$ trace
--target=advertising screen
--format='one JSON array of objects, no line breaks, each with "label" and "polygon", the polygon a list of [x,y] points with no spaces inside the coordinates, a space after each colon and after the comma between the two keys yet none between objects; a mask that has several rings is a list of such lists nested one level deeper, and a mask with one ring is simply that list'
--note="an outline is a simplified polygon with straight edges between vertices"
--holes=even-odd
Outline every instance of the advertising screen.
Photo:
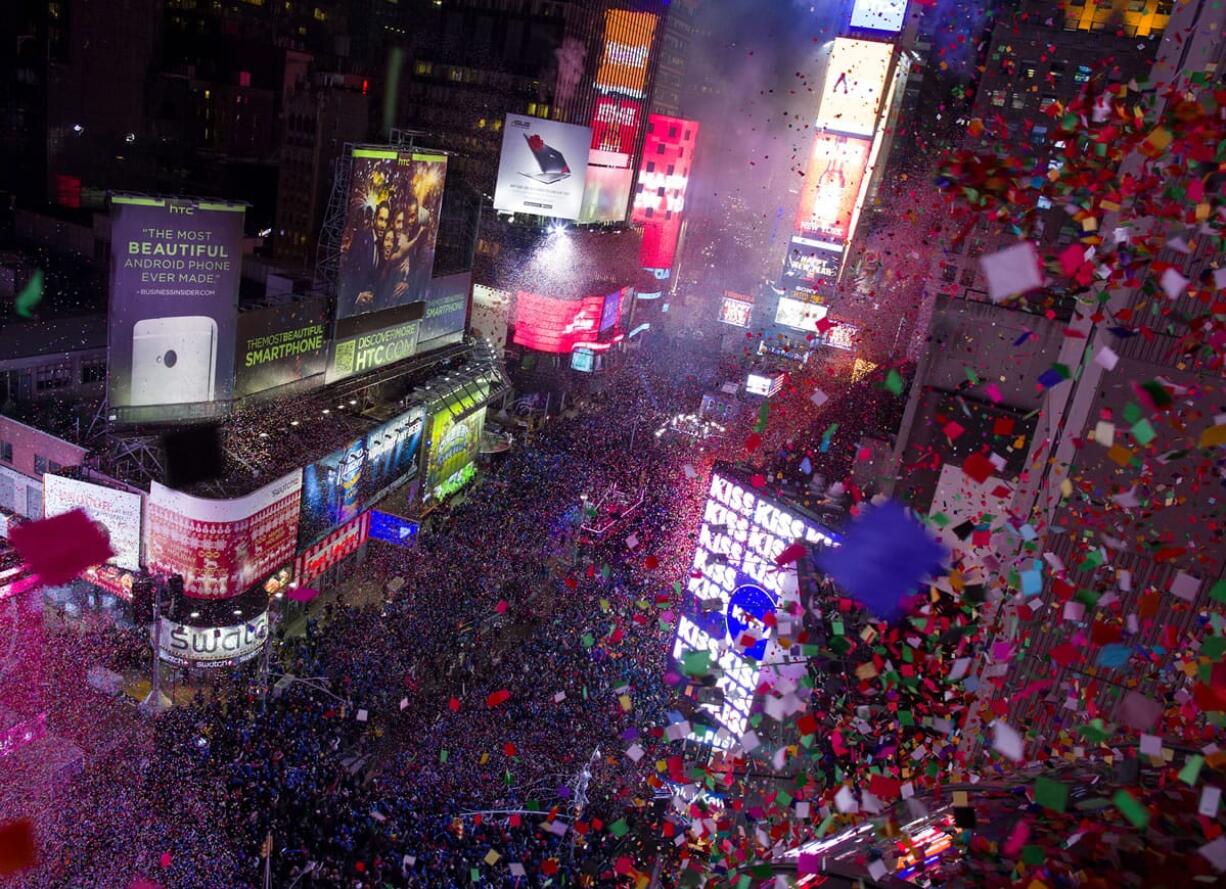
[{"label": "advertising screen", "polygon": [[110,295],[108,318],[108,405],[119,420],[158,421],[186,416],[183,406],[228,400],[233,392],[235,331],[245,208],[241,205],[172,198],[151,198],[119,195],[112,197]]},{"label": "advertising screen", "polygon": [[152,572],[183,575],[185,595],[195,598],[224,599],[242,594],[292,558],[296,548],[303,480],[301,470],[296,470],[244,497],[226,500],[208,500],[183,493],[152,482],[147,507],[147,562]]},{"label": "advertising screen", "polygon": [[743,328],[748,328],[751,322],[753,303],[746,297],[728,291],[722,299],[718,321]]},{"label": "advertising screen", "polygon": [[591,139],[589,128],[510,113],[505,121],[494,201],[495,210],[510,213],[522,213],[569,220],[578,220],[582,208]]},{"label": "advertising screen", "polygon": [[840,322],[823,333],[815,337],[815,344],[847,351],[855,351],[855,340],[859,331],[855,326]]},{"label": "advertising screen", "polygon": [[140,571],[141,511],[141,495],[134,493],[48,473],[43,476],[43,493],[44,517],[48,518],[82,508],[88,517],[106,529],[114,555],[107,563],[132,571]]},{"label": "advertising screen", "polygon": [[609,167],[592,164],[588,167],[580,216],[578,221],[583,224],[601,222],[621,222],[625,220],[633,185],[633,170],[628,168]]},{"label": "advertising screen", "polygon": [[874,134],[894,47],[889,43],[842,38],[836,38],[826,68],[824,87],[818,110],[817,127],[839,133],[870,137]]},{"label": "advertising screen", "polygon": [[268,636],[269,624],[268,613],[264,612],[251,620],[238,625],[221,627],[195,627],[160,618],[160,659],[171,664],[204,668],[216,668],[232,666],[249,660],[260,652]]},{"label": "advertising screen", "polygon": [[810,333],[815,332],[817,322],[826,317],[828,310],[826,306],[782,296],[779,300],[775,320],[777,324]]},{"label": "advertising screen", "polygon": [[638,100],[605,96],[601,96],[596,99],[591,126],[592,136],[590,162],[598,162],[606,166],[617,166],[629,168],[641,122],[642,104]]},{"label": "advertising screen", "polygon": [[324,299],[310,299],[292,304],[274,306],[242,313],[238,317],[235,395],[243,397],[313,377],[320,377],[319,384],[323,384],[327,350],[325,317],[326,309]]},{"label": "advertising screen", "polygon": [[846,242],[850,238],[852,217],[867,167],[871,142],[866,139],[833,135],[823,132],[817,134],[805,177],[796,219],[796,228],[801,231],[840,243]]},{"label": "advertising screen", "polygon": [[514,343],[535,350],[557,354],[569,354],[577,344],[595,342],[605,303],[605,296],[588,296],[578,300],[555,299],[520,290],[516,298]]},{"label": "advertising screen", "polygon": [[303,470],[301,513],[299,540],[302,545],[313,544],[332,530],[356,517],[392,488],[417,477],[425,411],[417,407],[378,426],[345,448],[335,451]]},{"label": "advertising screen", "polygon": [[771,375],[750,373],[747,377],[745,388],[747,393],[767,397],[772,397],[782,390],[785,375],[779,374]]},{"label": "advertising screen", "polygon": [[509,292],[489,287],[485,285],[476,284],[473,288],[472,313],[471,326],[474,335],[488,339],[501,349],[506,346],[511,307],[511,296]]},{"label": "advertising screen", "polygon": [[354,148],[345,225],[341,239],[337,304],[337,319],[386,310],[425,300],[431,276],[448,159],[443,155],[383,148]]},{"label": "advertising screen", "polygon": [[[799,539],[817,545],[837,545],[834,535],[815,521],[779,504],[750,485],[717,467],[712,477],[687,588],[686,598],[671,657],[680,663],[689,652],[708,652],[712,667],[723,671],[715,684],[723,693],[723,702],[703,705],[723,735],[691,734],[691,738],[726,750],[737,742],[746,729],[762,663],[771,660],[771,618],[782,602],[796,596],[795,569],[781,570],[773,561],[789,545]],[[746,644],[747,636],[758,641]]]},{"label": "advertising screen", "polygon": [[370,510],[369,537],[402,546],[408,546],[415,542],[420,528],[419,523],[401,516],[377,510]]},{"label": "advertising screen", "polygon": [[429,287],[424,316],[421,323],[418,339],[417,350],[422,352],[461,341],[467,319],[469,295],[472,286],[471,273],[467,272],[433,279]]},{"label": "advertising screen", "polygon": [[837,277],[841,266],[842,252],[839,248],[826,249],[819,246],[814,242],[801,238],[793,238],[791,242],[788,257],[785,264],[785,277],[801,282],[816,285]]},{"label": "advertising screen", "polygon": [[377,313],[337,320],[324,381],[329,384],[357,374],[369,372],[413,356],[417,353],[421,325],[427,304],[423,301]]},{"label": "advertising screen", "polygon": [[851,27],[896,33],[901,30],[906,14],[907,0],[855,0],[850,21]]},{"label": "advertising screen", "polygon": [[628,288],[623,288],[606,295],[599,327],[599,333],[604,333],[619,326],[624,299]]},{"label": "advertising screen", "polygon": [[581,348],[576,348],[571,355],[571,369],[582,372],[593,372],[595,365],[595,352],[589,349]]},{"label": "advertising screen", "polygon": [[367,541],[371,514],[366,511],[329,534],[322,540],[306,549],[296,560],[294,576],[296,585],[304,585],[322,574],[328,569],[359,549]]},{"label": "advertising screen", "polygon": [[658,18],[650,13],[614,9],[606,12],[604,37],[605,45],[596,76],[596,87],[602,91],[618,93],[640,99],[645,96],[649,58]]},{"label": "advertising screen", "polygon": [[445,407],[435,413],[432,419],[427,485],[432,497],[441,501],[452,488],[453,480],[458,478],[477,457],[486,411],[483,407],[459,420],[454,419],[451,411]]},{"label": "advertising screen", "polygon": [[698,122],[655,114],[649,115],[632,218],[637,223],[666,221],[683,212],[699,126]]}]

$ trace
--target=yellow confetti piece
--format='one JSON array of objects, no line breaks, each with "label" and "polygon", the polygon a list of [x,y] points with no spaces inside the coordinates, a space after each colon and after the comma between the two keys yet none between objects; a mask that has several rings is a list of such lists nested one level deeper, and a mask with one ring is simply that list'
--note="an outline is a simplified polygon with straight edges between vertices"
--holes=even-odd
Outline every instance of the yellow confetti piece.
[{"label": "yellow confetti piece", "polygon": [[629,696],[624,694],[619,697],[620,704],[623,710],[629,712],[632,708],[632,703]]},{"label": "yellow confetti piece", "polygon": [[1202,431],[1199,440],[1199,447],[1204,448],[1214,447],[1226,444],[1226,424],[1220,424],[1218,425],[1210,426]]},{"label": "yellow confetti piece", "polygon": [[487,753],[482,753],[478,763],[481,765],[485,765],[489,760],[489,753],[485,752]]},{"label": "yellow confetti piece", "polygon": [[501,859],[501,855],[491,848],[483,859],[487,865],[493,866],[495,864]]}]

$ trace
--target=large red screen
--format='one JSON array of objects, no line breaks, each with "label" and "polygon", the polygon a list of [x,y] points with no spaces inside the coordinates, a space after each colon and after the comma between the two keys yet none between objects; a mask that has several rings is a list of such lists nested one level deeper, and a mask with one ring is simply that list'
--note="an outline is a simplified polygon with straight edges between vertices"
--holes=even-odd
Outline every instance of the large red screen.
[{"label": "large red screen", "polygon": [[577,300],[556,299],[524,291],[518,291],[516,304],[514,343],[535,350],[558,354],[569,354],[577,344],[594,342],[597,337],[606,295],[587,296]]}]

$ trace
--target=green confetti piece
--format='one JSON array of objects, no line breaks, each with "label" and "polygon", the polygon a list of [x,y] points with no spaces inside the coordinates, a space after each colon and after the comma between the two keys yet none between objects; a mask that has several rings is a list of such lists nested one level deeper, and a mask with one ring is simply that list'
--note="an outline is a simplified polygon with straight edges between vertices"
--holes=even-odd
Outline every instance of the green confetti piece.
[{"label": "green confetti piece", "polygon": [[1201,648],[1201,654],[1215,661],[1221,660],[1224,652],[1226,654],[1226,637],[1220,636],[1210,636],[1203,640]]},{"label": "green confetti piece", "polygon": [[1214,585],[1210,590],[1210,597],[1216,601],[1226,603],[1226,578],[1216,580]]},{"label": "green confetti piece", "polygon": [[476,883],[481,882],[481,876],[480,869],[476,867],[470,868],[470,874],[471,882]]},{"label": "green confetti piece", "polygon": [[1034,786],[1035,799],[1037,803],[1049,809],[1062,813],[1066,811],[1069,792],[1068,786],[1061,782],[1040,776],[1036,780]]},{"label": "green confetti piece", "polygon": [[1041,865],[1045,860],[1045,852],[1042,846],[1034,845],[1027,845],[1023,847],[1021,858],[1023,862],[1029,865],[1036,866]]},{"label": "green confetti piece", "polygon": [[969,367],[964,368],[968,380],[973,385],[979,385],[980,380],[975,371]]},{"label": "green confetti piece", "polygon": [[1119,789],[1111,800],[1133,826],[1139,829],[1143,829],[1147,826],[1149,819],[1149,813],[1127,790]]},{"label": "green confetti piece", "polygon": [[442,763],[446,763],[448,759],[449,754],[446,749],[440,749],[439,760]]},{"label": "green confetti piece", "polygon": [[26,318],[31,318],[33,309],[38,305],[43,296],[43,286],[44,276],[41,269],[36,269],[28,283],[15,298],[15,307],[18,314]]},{"label": "green confetti piece", "polygon": [[1130,423],[1135,423],[1144,417],[1141,408],[1133,402],[1129,402],[1124,408],[1122,413],[1126,421]]},{"label": "green confetti piece", "polygon": [[629,827],[625,819],[620,819],[609,826],[609,830],[615,837],[620,838],[629,832]]},{"label": "green confetti piece", "polygon": [[904,383],[903,379],[896,370],[891,369],[888,374],[884,384],[885,388],[890,392],[896,396],[901,395],[904,387]]},{"label": "green confetti piece", "polygon": [[682,671],[688,676],[696,676],[705,675],[709,673],[711,661],[711,654],[707,651],[691,651],[682,656]]},{"label": "green confetti piece", "polygon": [[1189,756],[1184,766],[1180,771],[1178,776],[1181,781],[1191,786],[1195,785],[1205,758],[1199,754]]},{"label": "green confetti piece", "polygon": [[581,637],[581,644],[586,649],[592,648],[595,643],[593,635],[589,633]]},{"label": "green confetti piece", "polygon": [[834,825],[835,817],[832,813],[824,819],[818,829],[817,833],[817,837],[822,837]]},{"label": "green confetti piece", "polygon": [[1133,437],[1142,445],[1147,445],[1157,436],[1150,422],[1146,419],[1141,419],[1131,426],[1131,430]]},{"label": "green confetti piece", "polygon": [[900,725],[910,727],[915,725],[915,721],[912,712],[908,710],[900,711],[898,714]]}]

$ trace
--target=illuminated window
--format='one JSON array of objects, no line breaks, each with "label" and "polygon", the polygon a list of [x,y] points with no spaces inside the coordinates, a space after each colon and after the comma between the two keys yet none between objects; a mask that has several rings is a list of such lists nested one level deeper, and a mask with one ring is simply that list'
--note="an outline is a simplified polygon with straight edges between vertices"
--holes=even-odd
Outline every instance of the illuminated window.
[{"label": "illuminated window", "polygon": [[72,369],[70,364],[62,363],[53,365],[46,365],[37,368],[35,374],[35,390],[40,392],[63,388],[72,385]]},{"label": "illuminated window", "polygon": [[1004,107],[1006,102],[1006,90],[993,90],[990,94],[990,98],[991,104],[995,107]]},{"label": "illuminated window", "polygon": [[1025,94],[1020,92],[1012,93],[1011,106],[1014,110],[1022,110],[1025,106]]},{"label": "illuminated window", "polygon": [[83,363],[81,369],[81,382],[84,384],[96,383],[105,381],[106,377],[106,370],[107,366],[105,361],[97,361]]},{"label": "illuminated window", "polygon": [[1089,82],[1091,75],[1091,67],[1084,65],[1078,65],[1074,77],[1074,81],[1079,84],[1084,84]]},{"label": "illuminated window", "polygon": [[320,22],[325,22],[328,20],[328,16],[327,12],[315,6],[313,13],[314,19]]}]

